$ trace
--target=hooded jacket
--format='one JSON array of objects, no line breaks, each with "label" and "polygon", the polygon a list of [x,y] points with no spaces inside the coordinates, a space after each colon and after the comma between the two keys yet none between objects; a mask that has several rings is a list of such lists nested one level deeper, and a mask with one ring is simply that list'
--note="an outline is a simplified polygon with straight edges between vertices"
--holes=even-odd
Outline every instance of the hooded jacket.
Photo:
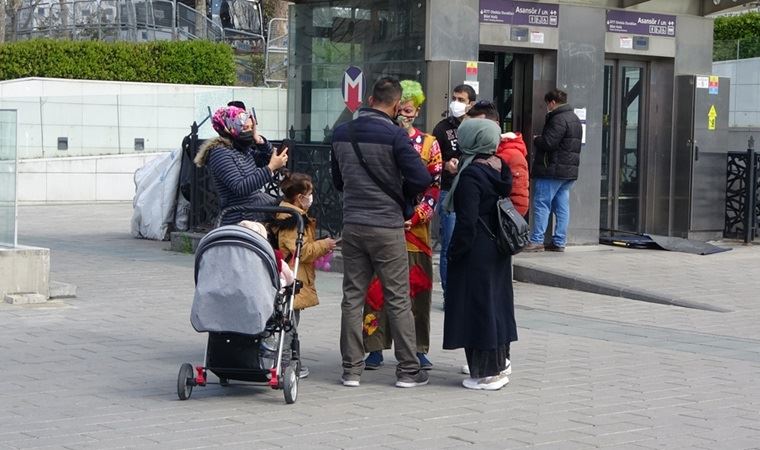
[{"label": "hooded jacket", "polygon": [[530,182],[527,158],[527,149],[522,137],[521,133],[507,133],[500,143],[496,153],[510,168],[512,175],[512,187],[509,197],[519,214],[525,216],[529,208],[529,186]]},{"label": "hooded jacket", "polygon": [[[218,205],[220,211],[227,207],[236,206],[254,206],[271,205],[272,197],[259,190],[272,180],[272,174],[267,166],[273,149],[268,141],[242,151],[234,147],[231,140],[223,137],[217,137],[203,142],[194,160],[197,167],[208,167],[213,177],[218,197]],[[225,215],[222,221],[222,225],[234,224],[244,220],[261,220],[261,214],[236,211]]]},{"label": "hooded jacket", "polygon": [[569,180],[577,180],[582,138],[582,127],[580,121],[570,105],[565,104],[558,107],[546,115],[546,122],[542,134],[534,140],[535,156],[531,170],[534,178],[547,178]]}]

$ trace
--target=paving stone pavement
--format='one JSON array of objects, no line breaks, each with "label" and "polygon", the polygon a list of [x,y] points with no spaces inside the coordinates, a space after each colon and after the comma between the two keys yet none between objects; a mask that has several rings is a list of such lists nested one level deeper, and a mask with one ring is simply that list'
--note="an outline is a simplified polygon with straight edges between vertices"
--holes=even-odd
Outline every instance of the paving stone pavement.
[{"label": "paving stone pavement", "polygon": [[726,306],[731,312],[715,313],[520,283],[515,284],[520,341],[512,347],[514,372],[509,385],[499,392],[474,392],[461,388],[463,352],[440,350],[443,315],[437,290],[432,315],[431,385],[413,389],[395,389],[392,364],[363,375],[361,388],[345,388],[339,384],[340,274],[318,273],[321,306],[304,311],[301,329],[303,355],[312,375],[302,382],[297,404],[285,405],[281,391],[238,384],[225,388],[215,384],[196,389],[188,402],[176,399],[176,373],[182,362],[202,363],[206,335],[195,333],[188,320],[193,291],[193,256],[166,251],[167,243],[132,239],[128,234],[131,204],[21,207],[19,220],[21,244],[51,247],[53,280],[78,285],[77,298],[25,306],[0,305],[0,353],[5,371],[0,396],[0,449],[35,448],[105,449],[118,448],[297,448],[320,449],[354,448],[395,449],[421,448],[664,449],[747,449],[760,448],[760,248],[739,246],[730,252],[708,256],[599,247],[570,248],[565,254],[518,255],[531,261],[610,281],[614,280]]}]

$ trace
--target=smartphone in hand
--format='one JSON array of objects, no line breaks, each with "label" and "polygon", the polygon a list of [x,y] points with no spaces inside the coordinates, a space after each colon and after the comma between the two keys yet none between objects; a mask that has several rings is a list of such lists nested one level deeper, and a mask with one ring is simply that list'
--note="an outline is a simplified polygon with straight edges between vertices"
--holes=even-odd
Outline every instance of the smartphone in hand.
[{"label": "smartphone in hand", "polygon": [[293,149],[295,146],[295,141],[291,139],[284,139],[281,144],[279,148],[277,150],[277,154],[279,155],[287,149]]}]

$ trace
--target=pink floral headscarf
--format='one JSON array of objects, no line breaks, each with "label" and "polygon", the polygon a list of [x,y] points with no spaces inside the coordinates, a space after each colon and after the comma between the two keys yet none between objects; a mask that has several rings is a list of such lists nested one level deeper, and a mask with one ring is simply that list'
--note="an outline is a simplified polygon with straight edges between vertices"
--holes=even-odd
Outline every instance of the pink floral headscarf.
[{"label": "pink floral headscarf", "polygon": [[248,119],[249,115],[245,110],[234,106],[225,106],[216,110],[212,118],[212,126],[219,135],[230,137],[234,139],[240,135],[243,127]]}]

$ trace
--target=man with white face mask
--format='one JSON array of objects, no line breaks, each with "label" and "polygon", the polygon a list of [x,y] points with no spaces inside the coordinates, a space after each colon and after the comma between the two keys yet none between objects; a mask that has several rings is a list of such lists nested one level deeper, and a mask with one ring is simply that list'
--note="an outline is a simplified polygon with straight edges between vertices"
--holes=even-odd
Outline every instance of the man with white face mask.
[{"label": "man with white face mask", "polygon": [[[441,191],[438,205],[443,204],[456,174],[456,163],[460,154],[457,143],[457,129],[461,123],[467,111],[476,102],[476,93],[472,87],[462,83],[453,89],[449,106],[448,116],[440,121],[435,127],[432,133],[440,145],[444,167],[441,180]],[[447,212],[439,207],[437,211],[440,219],[439,239],[441,246],[439,268],[442,287],[445,302],[448,249],[455,223],[455,213]]]}]

